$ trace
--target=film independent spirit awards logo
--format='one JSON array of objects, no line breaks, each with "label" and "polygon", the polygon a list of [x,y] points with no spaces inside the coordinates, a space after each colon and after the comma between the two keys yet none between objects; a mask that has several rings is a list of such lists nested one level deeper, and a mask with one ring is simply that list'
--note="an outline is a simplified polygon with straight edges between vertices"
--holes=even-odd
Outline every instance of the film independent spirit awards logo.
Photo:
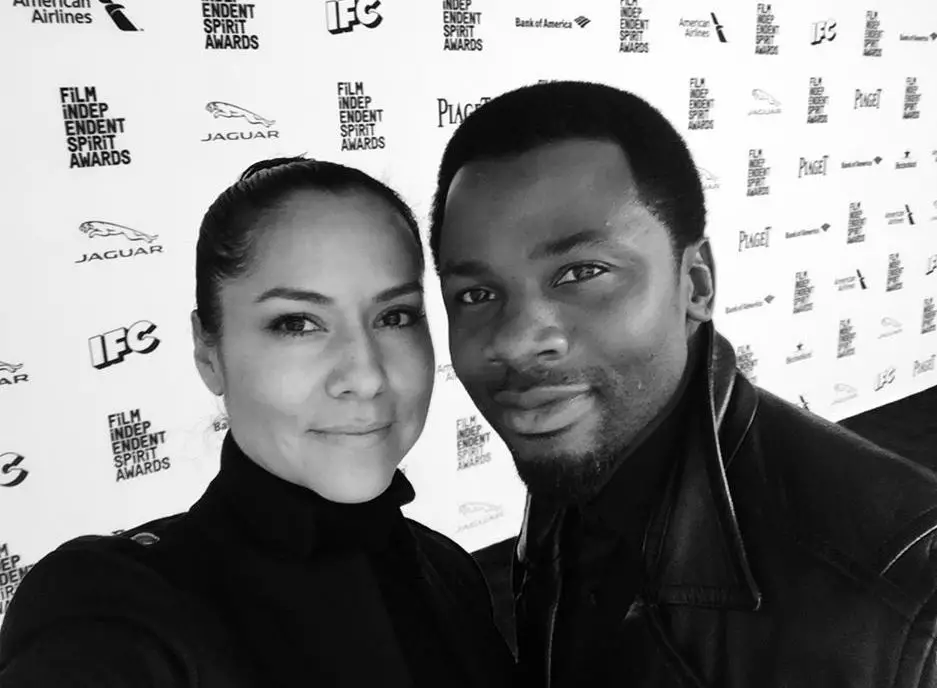
[{"label": "film independent spirit awards logo", "polygon": [[47,25],[89,25],[102,15],[108,17],[111,25],[122,31],[133,32],[141,30],[130,17],[124,5],[106,0],[13,0],[13,7],[32,9],[31,23]]},{"label": "film independent spirit awards logo", "polygon": [[112,245],[118,241],[122,244],[120,248],[107,248],[84,252],[79,260],[74,261],[75,264],[88,264],[93,262],[126,259],[149,255],[162,254],[164,248],[161,244],[157,243],[158,235],[145,233],[139,230],[119,224],[100,220],[90,220],[81,223],[78,228],[80,233],[90,240],[105,239]]},{"label": "film independent spirit awards logo", "polygon": [[262,116],[256,112],[234,104],[223,101],[211,101],[206,104],[205,109],[211,115],[214,120],[230,121],[231,126],[240,125],[240,129],[224,131],[209,131],[200,142],[233,141],[260,139],[279,139],[280,132],[274,127],[276,121]]}]

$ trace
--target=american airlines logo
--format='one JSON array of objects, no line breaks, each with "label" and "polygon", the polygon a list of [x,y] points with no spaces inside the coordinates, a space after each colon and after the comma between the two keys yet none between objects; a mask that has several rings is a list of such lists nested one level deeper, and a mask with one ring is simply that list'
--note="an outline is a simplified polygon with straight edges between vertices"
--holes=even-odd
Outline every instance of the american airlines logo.
[{"label": "american airlines logo", "polygon": [[699,18],[687,19],[681,18],[678,25],[684,30],[686,38],[706,38],[717,37],[720,43],[726,43],[728,42],[724,26],[719,21],[715,13],[711,12],[708,18],[703,19]]},{"label": "american airlines logo", "polygon": [[99,0],[103,4],[105,10],[112,21],[121,31],[129,31],[134,32],[139,30],[129,18],[125,12],[125,7],[120,4],[106,0]]}]

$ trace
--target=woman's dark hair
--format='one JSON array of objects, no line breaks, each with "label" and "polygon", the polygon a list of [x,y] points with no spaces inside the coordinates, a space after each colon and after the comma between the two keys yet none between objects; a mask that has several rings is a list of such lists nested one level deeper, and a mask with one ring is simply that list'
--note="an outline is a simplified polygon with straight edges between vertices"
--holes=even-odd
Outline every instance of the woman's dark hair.
[{"label": "woman's dark hair", "polygon": [[503,158],[523,154],[543,145],[578,138],[609,141],[618,145],[628,159],[640,199],[668,228],[676,257],[687,246],[703,237],[705,224],[705,202],[699,174],[684,140],[671,124],[658,110],[636,95],[604,84],[574,81],[551,81],[519,88],[492,99],[472,112],[449,141],[440,164],[432,212],[429,244],[437,271],[439,267],[439,249],[446,202],[452,181],[462,167],[476,160]]},{"label": "woman's dark hair", "polygon": [[250,267],[254,254],[254,248],[260,232],[257,224],[260,217],[293,192],[307,190],[337,193],[358,192],[371,193],[385,201],[400,214],[411,231],[417,244],[421,272],[424,264],[419,228],[411,209],[394,190],[360,170],[335,163],[299,157],[278,158],[260,161],[247,168],[235,183],[218,196],[206,213],[201,223],[196,252],[196,310],[204,332],[211,337],[221,334],[219,287],[222,282],[244,274]]}]

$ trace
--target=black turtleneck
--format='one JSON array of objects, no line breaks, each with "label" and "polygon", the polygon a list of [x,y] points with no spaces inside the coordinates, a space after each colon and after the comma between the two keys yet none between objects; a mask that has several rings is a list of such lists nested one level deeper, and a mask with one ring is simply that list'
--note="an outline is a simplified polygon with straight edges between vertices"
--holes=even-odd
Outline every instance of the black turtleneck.
[{"label": "black turtleneck", "polygon": [[605,686],[603,663],[609,659],[607,648],[613,647],[616,630],[644,583],[643,547],[646,528],[652,512],[662,499],[682,445],[682,426],[686,413],[687,389],[694,377],[699,360],[691,351],[686,369],[677,390],[668,404],[618,459],[613,474],[597,495],[585,503],[568,507],[561,536],[562,584],[554,635],[552,667],[555,687]]},{"label": "black turtleneck", "polygon": [[[276,557],[288,557],[313,568],[320,562],[334,560],[359,560],[378,585],[383,608],[370,610],[374,615],[387,617],[394,631],[395,638],[415,687],[469,685],[445,639],[439,616],[428,597],[417,545],[400,508],[414,499],[414,490],[400,470],[396,472],[388,489],[368,502],[349,504],[330,501],[310,490],[279,478],[259,466],[243,453],[229,432],[223,444],[221,470],[212,487],[213,495],[225,502],[230,513],[243,522],[252,539]],[[362,648],[361,661],[368,662],[367,648]],[[284,590],[284,607],[288,608],[289,590]],[[354,585],[353,575],[347,584]]]}]

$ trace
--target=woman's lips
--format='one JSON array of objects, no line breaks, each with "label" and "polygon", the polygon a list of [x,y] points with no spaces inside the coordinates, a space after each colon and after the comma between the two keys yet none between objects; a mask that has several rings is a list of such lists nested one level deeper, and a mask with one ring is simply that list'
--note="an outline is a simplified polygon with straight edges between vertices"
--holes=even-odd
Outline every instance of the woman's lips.
[{"label": "woman's lips", "polygon": [[312,434],[321,440],[333,444],[363,446],[368,446],[379,444],[390,434],[392,423],[383,423],[381,424],[371,424],[362,426],[352,425],[334,426],[326,428],[309,430]]}]

